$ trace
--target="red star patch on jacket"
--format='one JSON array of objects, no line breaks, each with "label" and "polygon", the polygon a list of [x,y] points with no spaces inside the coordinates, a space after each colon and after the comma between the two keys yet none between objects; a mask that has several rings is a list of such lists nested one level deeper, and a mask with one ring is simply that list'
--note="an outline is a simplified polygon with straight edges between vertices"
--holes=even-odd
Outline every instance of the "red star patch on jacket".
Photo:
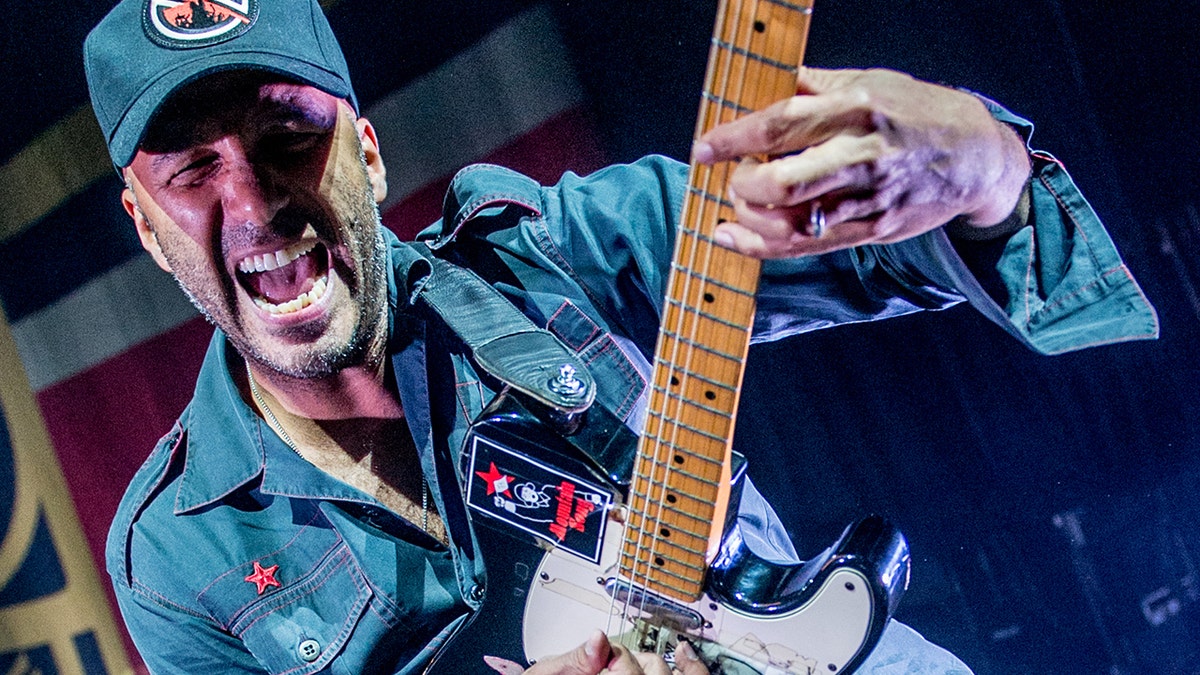
[{"label": "red star patch on jacket", "polygon": [[498,470],[494,462],[490,462],[490,466],[488,471],[480,471],[474,472],[487,484],[487,495],[492,495],[498,493],[505,495],[511,499],[512,495],[509,488],[512,477],[505,475]]},{"label": "red star patch on jacket", "polygon": [[254,561],[254,571],[251,575],[247,576],[244,580],[255,584],[259,595],[263,594],[268,586],[281,587],[280,583],[275,577],[275,573],[279,566],[275,564],[264,569],[258,561]]}]

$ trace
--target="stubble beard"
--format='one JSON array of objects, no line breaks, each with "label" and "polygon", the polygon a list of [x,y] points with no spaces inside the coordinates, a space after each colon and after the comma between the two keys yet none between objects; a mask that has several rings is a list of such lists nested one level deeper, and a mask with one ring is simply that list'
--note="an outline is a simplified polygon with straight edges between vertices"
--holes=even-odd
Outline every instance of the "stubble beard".
[{"label": "stubble beard", "polygon": [[[175,271],[174,278],[188,299],[207,321],[221,331],[239,354],[263,368],[295,379],[316,379],[328,377],[346,368],[360,365],[377,366],[382,357],[386,343],[387,299],[387,248],[381,231],[382,221],[367,175],[365,159],[360,153],[361,183],[356,185],[345,179],[338,180],[333,193],[347,195],[345,202],[350,212],[343,233],[359,271],[357,288],[341,279],[357,309],[348,339],[322,345],[319,331],[306,343],[272,350],[246,334],[240,313],[225,311],[225,300],[220,289],[197,284],[196,288],[189,287],[184,278],[203,278],[198,274],[189,274],[187,270],[194,267],[163,249]],[[220,284],[231,297],[237,297],[236,280],[225,280],[222,274]],[[293,337],[306,338],[301,327]],[[327,274],[336,274],[332,266]],[[142,216],[154,227],[143,211]],[[287,354],[270,353],[281,351],[291,352]]]}]

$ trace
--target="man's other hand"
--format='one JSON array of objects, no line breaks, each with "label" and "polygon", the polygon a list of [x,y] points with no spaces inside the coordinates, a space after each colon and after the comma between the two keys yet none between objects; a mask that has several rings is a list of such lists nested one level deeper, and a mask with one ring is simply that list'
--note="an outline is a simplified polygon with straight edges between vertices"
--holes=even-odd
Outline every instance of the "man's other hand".
[{"label": "man's other hand", "polygon": [[[597,629],[586,642],[573,650],[564,654],[544,659],[525,671],[525,675],[596,675],[603,673],[614,675],[671,675],[672,671],[661,657],[651,654],[631,652],[623,647],[612,644],[602,632]],[[675,653],[675,673],[682,675],[708,675],[708,670],[696,656],[690,645],[681,642]]]},{"label": "man's other hand", "polygon": [[[694,146],[694,159],[703,163],[740,160],[729,182],[737,220],[717,227],[718,242],[758,258],[788,257],[820,253],[862,244],[895,242],[924,233],[957,218],[967,226],[984,227],[1004,221],[1015,208],[1031,170],[1024,143],[1012,129],[994,119],[980,100],[968,93],[887,70],[828,70],[801,68],[795,96],[710,130]],[[811,214],[815,206],[824,211],[823,236],[812,236],[819,217]]]}]

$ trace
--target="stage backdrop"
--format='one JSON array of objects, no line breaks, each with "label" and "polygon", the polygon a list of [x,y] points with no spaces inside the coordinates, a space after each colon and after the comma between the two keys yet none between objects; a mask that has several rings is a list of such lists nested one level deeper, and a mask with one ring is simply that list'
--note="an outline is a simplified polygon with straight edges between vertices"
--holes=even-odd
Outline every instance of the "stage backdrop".
[{"label": "stage backdrop", "polygon": [[[1200,673],[1200,485],[1199,370],[1191,353],[1200,323],[1197,140],[1173,130],[1195,128],[1195,9],[1163,0],[1140,2],[1135,22],[1088,3],[1032,0],[1019,6],[992,0],[946,2],[818,0],[808,62],[826,66],[887,66],[987,93],[1040,123],[1034,141],[1064,159],[1097,208],[1162,314],[1164,339],[1048,359],[1032,356],[966,309],[830,331],[754,349],[737,442],[751,453],[751,473],[785,518],[805,555],[821,550],[848,521],[870,511],[888,514],[907,532],[914,552],[914,577],[900,617],[963,656],[978,672]],[[0,672],[113,673],[141,668],[114,615],[102,560],[105,532],[127,480],[183,408],[211,330],[140,247],[118,200],[120,187],[87,104],[79,45],[110,3],[43,2],[0,5],[0,120],[0,277],[4,490],[0,496]],[[363,108],[378,128],[391,182],[384,223],[408,237],[438,216],[442,188],[457,167],[486,160],[517,168],[545,182],[652,152],[687,157],[715,3],[680,0],[511,0],[489,3],[344,0],[326,6],[344,46]]]}]

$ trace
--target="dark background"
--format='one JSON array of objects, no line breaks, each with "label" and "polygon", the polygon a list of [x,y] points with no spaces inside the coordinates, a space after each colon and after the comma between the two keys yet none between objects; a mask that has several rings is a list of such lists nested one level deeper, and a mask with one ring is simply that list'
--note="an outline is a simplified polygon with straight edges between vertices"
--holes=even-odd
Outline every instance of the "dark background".
[{"label": "dark background", "polygon": [[[983,0],[925,1],[818,0],[806,63],[822,66],[885,66],[986,93],[1039,125],[1033,143],[1063,159],[1104,220],[1161,316],[1163,338],[1045,359],[1032,355],[966,308],[831,331],[754,349],[737,440],[753,448],[751,473],[785,518],[805,555],[821,550],[851,519],[870,511],[888,514],[907,532],[914,555],[914,576],[899,617],[964,658],[979,673],[1200,673],[1200,427],[1200,370],[1193,352],[1199,319],[1200,155],[1197,139],[1196,3],[1161,0],[1127,3]],[[610,159],[627,161],[647,152],[687,156],[716,3],[675,0],[558,0],[553,5]],[[42,128],[87,101],[81,68],[72,68],[83,35],[111,4],[7,2],[0,9],[4,29],[0,157],[11,157]],[[358,88],[366,104],[432,68],[531,2],[396,2],[341,0],[328,10],[355,73],[370,69],[378,90]]]}]

